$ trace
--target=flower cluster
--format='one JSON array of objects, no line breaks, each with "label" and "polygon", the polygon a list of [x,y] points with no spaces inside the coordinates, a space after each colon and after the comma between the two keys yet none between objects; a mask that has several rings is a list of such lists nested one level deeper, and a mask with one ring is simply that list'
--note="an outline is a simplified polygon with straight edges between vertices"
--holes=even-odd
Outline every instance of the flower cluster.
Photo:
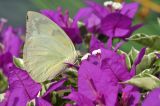
[{"label": "flower cluster", "polygon": [[[65,105],[66,106],[140,106],[138,105],[147,106],[159,106],[160,102],[160,78],[159,80],[160,72],[160,53],[156,50],[160,49],[157,45],[160,41],[160,37],[156,36],[150,36],[143,34],[139,34],[132,36],[133,32],[142,27],[142,24],[132,25],[135,15],[138,10],[138,3],[122,3],[110,1],[107,1],[102,5],[92,1],[86,0],[86,7],[80,9],[72,20],[67,9],[63,14],[61,6],[56,10],[41,10],[40,13],[46,16],[62,28],[70,38],[77,48],[82,56],[78,56],[82,59],[80,60],[77,59],[78,63],[76,64],[69,64],[70,67],[63,73],[53,80],[39,83],[33,80],[25,70],[17,66],[14,59],[16,57],[21,58],[24,39],[24,32],[23,28],[18,28],[16,29],[11,26],[7,26],[5,18],[0,20],[0,79],[3,79],[0,82],[0,106],[50,106],[54,105],[59,106]],[[137,42],[145,46],[139,51],[134,48],[133,47],[129,53],[127,53],[119,49],[123,44],[129,41]],[[6,87],[1,87],[6,80],[8,83]],[[114,42],[117,38],[118,42]],[[1,78],[2,74],[4,78]],[[85,31],[82,30],[84,27]]]}]

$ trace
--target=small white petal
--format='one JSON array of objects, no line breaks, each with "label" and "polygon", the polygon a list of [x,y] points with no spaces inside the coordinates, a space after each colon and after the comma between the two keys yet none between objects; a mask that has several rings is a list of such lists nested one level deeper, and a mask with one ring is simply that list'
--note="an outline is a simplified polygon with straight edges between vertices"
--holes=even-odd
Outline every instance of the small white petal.
[{"label": "small white petal", "polygon": [[92,51],[92,55],[93,55],[101,54],[101,49],[97,49],[97,50]]},{"label": "small white petal", "polygon": [[112,7],[117,10],[123,9],[122,8],[122,4],[118,2],[114,2],[112,5]]},{"label": "small white petal", "polygon": [[108,6],[113,4],[113,1],[106,1],[105,3],[104,1],[104,6]]},{"label": "small white petal", "polygon": [[88,59],[88,58],[91,54],[90,53],[86,53],[81,59],[81,61],[84,60]]}]

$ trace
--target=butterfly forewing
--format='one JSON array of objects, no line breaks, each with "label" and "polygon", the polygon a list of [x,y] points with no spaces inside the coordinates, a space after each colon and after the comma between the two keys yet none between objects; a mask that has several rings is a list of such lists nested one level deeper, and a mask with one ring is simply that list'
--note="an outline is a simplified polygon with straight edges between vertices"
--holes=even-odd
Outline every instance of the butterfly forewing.
[{"label": "butterfly forewing", "polygon": [[70,39],[62,29],[55,23],[45,16],[39,13],[35,12],[28,12],[27,17],[28,17],[27,24],[27,30],[26,37],[23,54],[23,57],[26,71],[28,71],[32,78],[38,82],[41,82],[52,79],[62,71],[66,66],[65,62],[68,62],[73,63],[75,59],[77,54],[76,53],[75,48],[71,40]]}]

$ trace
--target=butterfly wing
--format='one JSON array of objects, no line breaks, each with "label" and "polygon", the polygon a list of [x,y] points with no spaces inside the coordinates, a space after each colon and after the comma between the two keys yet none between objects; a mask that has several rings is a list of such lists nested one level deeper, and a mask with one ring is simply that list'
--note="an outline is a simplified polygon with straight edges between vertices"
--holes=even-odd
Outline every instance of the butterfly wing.
[{"label": "butterfly wing", "polygon": [[70,39],[62,29],[55,23],[45,16],[39,13],[29,11],[27,15],[27,30],[25,43],[23,51],[23,55],[24,63],[25,70],[27,70],[32,78],[38,82],[43,82],[47,80],[51,80],[52,79],[62,71],[66,66],[65,62],[73,63],[75,60],[77,55],[75,49],[75,48],[71,40]]}]

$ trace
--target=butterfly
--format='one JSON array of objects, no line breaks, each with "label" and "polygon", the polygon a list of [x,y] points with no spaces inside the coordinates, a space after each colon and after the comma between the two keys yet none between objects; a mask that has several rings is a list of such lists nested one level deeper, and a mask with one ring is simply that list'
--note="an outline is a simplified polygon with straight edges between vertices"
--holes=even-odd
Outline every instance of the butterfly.
[{"label": "butterfly", "polygon": [[33,79],[38,82],[43,82],[47,80],[50,80],[54,78],[64,70],[67,66],[68,65],[64,63],[74,63],[76,59],[77,55],[74,45],[71,40],[65,32],[55,23],[47,17],[37,12],[29,11],[27,14],[26,33],[26,37],[23,52],[24,69],[29,73],[32,78]]}]

